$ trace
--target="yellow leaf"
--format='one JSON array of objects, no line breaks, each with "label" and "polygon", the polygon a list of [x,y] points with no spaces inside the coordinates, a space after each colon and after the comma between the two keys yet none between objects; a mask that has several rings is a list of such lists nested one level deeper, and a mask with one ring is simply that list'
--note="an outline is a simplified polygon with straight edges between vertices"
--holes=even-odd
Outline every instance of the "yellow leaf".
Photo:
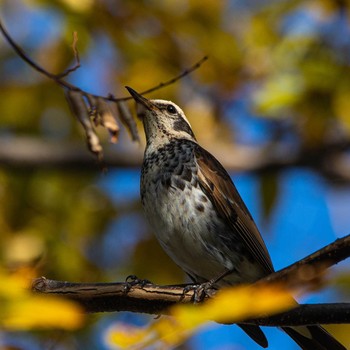
[{"label": "yellow leaf", "polygon": [[49,329],[56,328],[70,330],[75,329],[82,325],[84,317],[82,310],[75,303],[55,297],[51,297],[47,295],[39,296],[33,295],[6,303],[5,307],[3,309],[0,322],[4,328],[14,330],[43,329]]},{"label": "yellow leaf", "polygon": [[82,309],[76,304],[70,301],[48,295],[38,295],[30,291],[30,281],[27,277],[31,275],[31,271],[20,271],[14,274],[8,274],[0,270],[0,326],[6,329],[11,330],[46,329],[75,329],[82,325],[84,318]]},{"label": "yellow leaf", "polygon": [[147,335],[149,335],[145,328],[135,326],[123,323],[117,323],[107,331],[105,339],[106,343],[113,346],[117,346],[122,349],[129,348],[134,345],[145,341]]},{"label": "yellow leaf", "polygon": [[173,317],[163,317],[147,327],[139,328],[133,326],[129,327],[119,327],[110,330],[107,336],[107,340],[109,345],[123,348],[142,349],[150,345],[161,343],[167,347],[177,345],[186,339],[209,320],[225,323],[235,323],[247,319],[284,311],[296,305],[294,300],[287,291],[280,286],[275,285],[273,286],[243,286],[233,287],[219,291],[215,297],[200,305],[177,305],[170,309],[170,315]]},{"label": "yellow leaf", "polygon": [[28,282],[26,283],[22,280],[18,279],[18,278],[13,276],[9,277],[4,277],[4,275],[0,273],[0,277],[1,281],[0,286],[0,297],[3,298],[8,298],[8,299],[12,298],[21,297],[21,296],[25,295],[25,288],[28,287]]},{"label": "yellow leaf", "polygon": [[196,325],[192,325],[188,326],[181,322],[175,317],[164,317],[158,321],[153,323],[150,328],[153,332],[155,340],[160,341],[164,343],[168,346],[174,346],[183,342],[187,338],[191,335],[196,327]]},{"label": "yellow leaf", "polygon": [[287,291],[278,286],[266,286],[257,288],[256,286],[241,286],[221,290],[216,297],[211,299],[207,302],[199,306],[191,305],[186,305],[178,306],[173,309],[171,314],[181,323],[187,327],[195,325],[200,325],[208,320],[212,320],[224,323],[228,322],[233,323],[245,319],[260,316],[267,313],[271,314],[285,310],[296,304]]}]

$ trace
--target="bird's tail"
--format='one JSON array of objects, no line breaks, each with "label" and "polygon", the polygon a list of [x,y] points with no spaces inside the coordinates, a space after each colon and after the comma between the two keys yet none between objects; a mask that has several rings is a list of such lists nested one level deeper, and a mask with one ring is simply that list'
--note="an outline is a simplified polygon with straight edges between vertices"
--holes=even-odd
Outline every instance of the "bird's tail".
[{"label": "bird's tail", "polygon": [[328,333],[325,329],[320,326],[316,325],[312,325],[308,326],[284,327],[281,328],[304,350],[346,350],[346,348]]}]

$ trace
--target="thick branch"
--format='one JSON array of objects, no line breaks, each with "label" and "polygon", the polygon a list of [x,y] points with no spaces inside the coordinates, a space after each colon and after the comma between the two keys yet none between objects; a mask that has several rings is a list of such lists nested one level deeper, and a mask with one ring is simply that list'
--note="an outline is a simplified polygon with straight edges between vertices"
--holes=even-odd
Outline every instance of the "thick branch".
[{"label": "thick branch", "polygon": [[297,262],[260,280],[259,283],[272,282],[281,282],[289,284],[292,288],[294,283],[297,284],[301,281],[307,282],[320,274],[327,268],[338,263],[343,260],[344,260],[350,256],[350,235],[341,238]]},{"label": "thick branch", "polygon": [[251,320],[244,322],[250,324],[256,324],[264,326],[296,326],[301,325],[324,324],[350,324],[350,303],[328,303],[326,304],[306,304],[300,305],[292,310],[264,318]]},{"label": "thick branch", "polygon": [[[50,280],[43,277],[34,281],[32,288],[35,292],[58,295],[62,295],[81,304],[87,312],[97,312],[128,311],[155,314],[164,314],[169,306],[179,303],[193,303],[193,291],[184,291],[185,285],[159,286],[151,284],[130,286],[126,283],[73,283]],[[256,283],[282,281],[293,285],[300,283],[306,284],[311,283],[313,278],[326,268],[343,260],[350,256],[350,234],[323,248],[290,266],[271,275]],[[310,324],[315,323],[348,323],[350,319],[350,304],[327,304],[323,305],[303,305],[282,314],[255,320],[249,320],[248,323],[273,326]],[[313,267],[312,273],[308,274],[309,279],[303,279],[304,273],[298,274],[303,269]]]},{"label": "thick branch", "polygon": [[162,314],[166,313],[166,308],[180,302],[185,303],[190,303],[193,296],[193,291],[184,294],[184,285],[161,286],[150,284],[143,286],[138,285],[132,286],[128,291],[128,286],[126,282],[106,283],[74,283],[51,280],[41,277],[34,281],[32,288],[35,292],[50,294],[61,295],[77,302],[82,305],[87,312],[101,312],[128,311],[155,314]]},{"label": "thick branch", "polygon": [[[81,304],[87,312],[104,312],[127,311],[142,313],[157,314],[166,314],[167,308],[178,303],[188,303],[192,302],[192,292],[184,293],[184,286],[159,286],[148,284],[142,288],[138,286],[132,287],[129,292],[125,292],[126,283],[111,283],[91,284],[73,283],[49,280],[41,278],[35,281],[32,288],[37,292],[59,295],[62,295]],[[341,324],[350,322],[350,303],[335,303],[329,304],[300,305],[296,308],[280,314],[263,318],[247,320],[244,323],[261,325],[266,326],[290,326],[312,324]]]}]

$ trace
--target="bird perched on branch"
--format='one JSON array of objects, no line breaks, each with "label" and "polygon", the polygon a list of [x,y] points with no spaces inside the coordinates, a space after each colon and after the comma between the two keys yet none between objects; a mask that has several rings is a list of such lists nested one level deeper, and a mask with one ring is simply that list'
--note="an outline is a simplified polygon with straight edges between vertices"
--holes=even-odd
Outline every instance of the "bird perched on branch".
[{"label": "bird perched on branch", "polygon": [[[195,283],[214,281],[217,288],[242,283],[252,283],[274,271],[269,253],[253,219],[227,172],[215,157],[199,145],[184,112],[173,102],[162,100],[148,100],[131,88],[127,88],[137,104],[137,112],[143,123],[147,142],[143,161],[141,179],[141,199],[147,217],[162,247],[175,263],[185,271]],[[303,350],[346,350],[342,345],[320,326],[281,327]],[[244,331],[263,347],[268,347],[267,339],[258,326],[239,325]]]}]

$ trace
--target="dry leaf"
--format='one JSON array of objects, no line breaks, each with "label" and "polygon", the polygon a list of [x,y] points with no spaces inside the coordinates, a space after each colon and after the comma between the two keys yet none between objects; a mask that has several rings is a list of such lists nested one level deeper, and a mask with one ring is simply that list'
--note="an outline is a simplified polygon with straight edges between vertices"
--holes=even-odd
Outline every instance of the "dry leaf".
[{"label": "dry leaf", "polygon": [[85,94],[87,95],[84,95],[87,99],[89,105],[89,109],[88,110],[90,118],[92,118],[93,121],[95,126],[97,126],[101,124],[99,120],[99,116],[97,112],[97,98],[90,94]]},{"label": "dry leaf", "polygon": [[85,130],[87,138],[88,147],[93,153],[97,154],[98,158],[101,159],[102,157],[102,147],[100,143],[99,139],[92,125],[88,110],[81,92],[80,91],[68,90],[66,93],[66,97],[73,113],[78,119],[83,126]]},{"label": "dry leaf", "polygon": [[116,118],[118,114],[116,110],[112,108],[111,107],[108,102],[101,98],[97,98],[97,111],[100,117],[99,121],[100,121],[101,125],[105,127],[110,132],[111,136],[111,142],[115,144],[118,140],[119,127],[117,123]]},{"label": "dry leaf", "polygon": [[133,141],[137,141],[138,142],[140,141],[136,123],[131,112],[127,105],[124,101],[118,101],[117,104],[118,109],[120,118],[123,123],[127,128],[131,136]]}]

